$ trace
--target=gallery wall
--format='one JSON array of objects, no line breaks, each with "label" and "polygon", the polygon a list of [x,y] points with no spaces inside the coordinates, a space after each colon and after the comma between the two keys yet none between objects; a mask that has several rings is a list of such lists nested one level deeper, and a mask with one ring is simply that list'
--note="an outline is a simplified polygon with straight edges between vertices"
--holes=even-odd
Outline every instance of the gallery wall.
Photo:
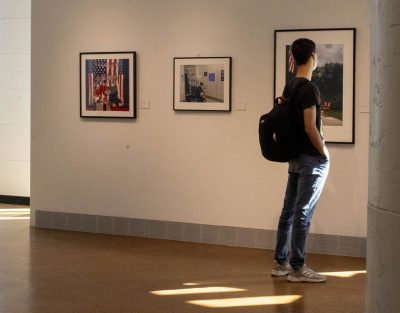
[{"label": "gallery wall", "polygon": [[1,0],[0,5],[0,174],[0,196],[6,196],[29,197],[30,193],[30,34],[31,12],[30,0]]},{"label": "gallery wall", "polygon": [[[260,154],[258,143],[258,120],[260,115],[270,109],[273,89],[274,29],[356,27],[357,31],[356,66],[355,145],[330,144],[331,171],[313,221],[311,233],[365,237],[366,233],[369,79],[369,2],[362,0],[347,1],[233,0],[145,0],[116,0],[111,4],[104,0],[88,1],[34,0],[32,4],[32,133],[31,210],[76,213],[276,230],[286,182],[287,165],[267,162]],[[138,68],[138,120],[98,119],[80,119],[79,114],[79,52],[137,51]],[[173,112],[173,57],[232,56],[232,113],[195,112]]]}]

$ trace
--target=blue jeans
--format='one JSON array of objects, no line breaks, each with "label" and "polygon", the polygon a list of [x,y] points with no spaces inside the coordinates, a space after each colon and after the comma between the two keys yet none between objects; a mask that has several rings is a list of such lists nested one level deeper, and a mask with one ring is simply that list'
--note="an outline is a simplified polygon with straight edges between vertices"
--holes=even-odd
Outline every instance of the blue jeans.
[{"label": "blue jeans", "polygon": [[290,244],[292,254],[289,261],[290,264],[294,270],[299,270],[304,263],[306,242],[312,216],[318,200],[320,196],[327,176],[329,171],[329,160],[323,156],[313,156],[305,154],[301,154],[298,158],[289,161],[289,173],[286,192],[284,200],[284,205],[280,217],[278,226],[275,259],[278,263],[282,264],[288,260],[289,254],[289,246]]}]

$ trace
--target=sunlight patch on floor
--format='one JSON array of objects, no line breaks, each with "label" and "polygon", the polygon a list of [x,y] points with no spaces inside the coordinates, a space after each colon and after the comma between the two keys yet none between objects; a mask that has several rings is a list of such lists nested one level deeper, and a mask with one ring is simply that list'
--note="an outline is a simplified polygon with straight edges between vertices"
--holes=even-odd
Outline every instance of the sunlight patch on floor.
[{"label": "sunlight patch on floor", "polygon": [[354,276],[358,274],[366,274],[366,270],[361,270],[359,271],[351,271],[327,272],[320,273],[320,274],[328,276],[338,277],[345,278],[349,278]]},{"label": "sunlight patch on floor", "polygon": [[201,284],[197,283],[185,283],[182,285],[187,286],[198,286]]},{"label": "sunlight patch on floor", "polygon": [[30,213],[30,209],[24,209],[20,208],[22,209],[0,209],[0,215],[4,214],[8,214],[21,213],[28,214]]},{"label": "sunlight patch on floor", "polygon": [[24,208],[12,209],[8,208],[6,209],[0,209],[0,220],[29,220],[30,218],[30,209],[28,208]]},{"label": "sunlight patch on floor", "polygon": [[246,291],[246,289],[233,288],[229,287],[204,287],[202,288],[190,288],[182,289],[166,290],[152,291],[149,293],[156,295],[162,296],[179,295],[197,294],[218,293],[231,292],[235,292]]},{"label": "sunlight patch on floor", "polygon": [[201,300],[195,300],[187,301],[187,303],[205,307],[214,308],[240,307],[249,306],[279,305],[292,303],[303,297],[299,295],[286,295],[284,296],[275,296],[253,297],[236,298]]}]

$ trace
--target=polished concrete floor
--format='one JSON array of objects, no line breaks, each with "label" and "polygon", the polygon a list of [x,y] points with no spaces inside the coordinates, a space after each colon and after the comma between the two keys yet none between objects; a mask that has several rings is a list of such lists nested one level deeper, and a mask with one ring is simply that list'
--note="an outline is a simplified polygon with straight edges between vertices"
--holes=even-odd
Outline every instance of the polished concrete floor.
[{"label": "polished concrete floor", "polygon": [[62,313],[66,312],[87,313],[122,313],[126,312],[143,313],[207,313],[284,312],[299,313],[360,313],[364,312],[365,274],[365,259],[319,255],[308,255],[307,263],[316,269],[329,274],[327,282],[322,284],[290,283],[283,278],[272,278],[269,273],[272,263],[273,252],[264,250],[126,237],[37,229],[29,227],[29,212],[18,206],[19,211],[6,210],[12,206],[0,206],[0,313]]}]

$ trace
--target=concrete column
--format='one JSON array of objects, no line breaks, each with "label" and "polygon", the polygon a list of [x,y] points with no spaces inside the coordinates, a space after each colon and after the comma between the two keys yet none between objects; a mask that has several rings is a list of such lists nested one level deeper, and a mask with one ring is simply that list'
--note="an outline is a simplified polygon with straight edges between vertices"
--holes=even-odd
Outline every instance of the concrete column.
[{"label": "concrete column", "polygon": [[367,267],[367,286],[366,309],[367,313],[400,313],[400,170],[400,0],[371,0],[372,19],[371,30],[371,51],[372,55],[371,78],[370,140],[368,222]]},{"label": "concrete column", "polygon": [[31,12],[31,0],[0,0],[0,148],[0,195],[30,197],[30,74]]}]

